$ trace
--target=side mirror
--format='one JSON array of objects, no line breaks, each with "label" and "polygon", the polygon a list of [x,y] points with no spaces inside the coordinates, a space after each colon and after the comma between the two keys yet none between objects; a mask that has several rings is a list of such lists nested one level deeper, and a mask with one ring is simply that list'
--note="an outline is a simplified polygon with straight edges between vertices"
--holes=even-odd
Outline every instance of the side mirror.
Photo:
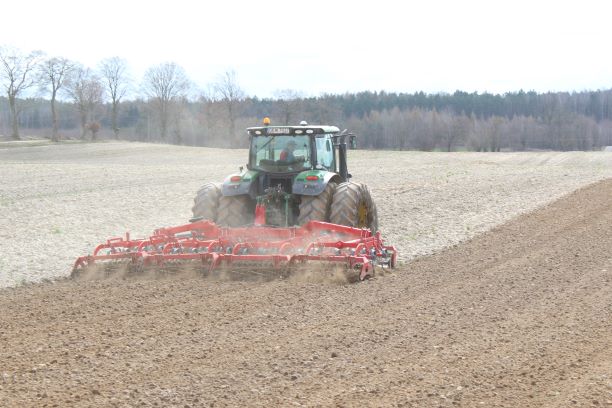
[{"label": "side mirror", "polygon": [[352,134],[350,134],[349,137],[349,145],[350,149],[357,149],[356,136]]}]

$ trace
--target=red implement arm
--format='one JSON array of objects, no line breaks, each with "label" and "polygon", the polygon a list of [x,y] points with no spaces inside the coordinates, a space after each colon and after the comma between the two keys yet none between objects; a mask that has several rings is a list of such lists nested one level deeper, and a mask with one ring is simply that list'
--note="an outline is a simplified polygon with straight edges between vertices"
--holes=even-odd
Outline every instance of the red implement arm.
[{"label": "red implement arm", "polygon": [[151,237],[144,239],[131,239],[129,233],[123,238],[113,238],[96,247],[92,255],[79,257],[74,264],[74,273],[101,262],[126,261],[131,264],[147,267],[163,267],[165,263],[180,261],[200,262],[209,272],[222,266],[231,268],[233,264],[242,262],[271,264],[274,269],[289,268],[295,265],[310,262],[341,264],[350,269],[359,269],[359,280],[373,276],[375,266],[395,268],[398,253],[394,247],[384,245],[380,233],[372,234],[369,230],[316,221],[311,221],[300,227],[285,227],[253,226],[234,228],[220,227],[206,220],[174,227],[156,229]]}]

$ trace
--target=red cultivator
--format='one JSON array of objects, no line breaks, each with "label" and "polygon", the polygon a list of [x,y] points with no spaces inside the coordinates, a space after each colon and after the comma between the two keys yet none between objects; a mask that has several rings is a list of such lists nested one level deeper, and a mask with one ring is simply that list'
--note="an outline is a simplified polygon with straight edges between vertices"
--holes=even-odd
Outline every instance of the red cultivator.
[{"label": "red cultivator", "polygon": [[316,221],[311,221],[300,227],[285,227],[253,226],[238,228],[220,227],[211,222],[203,220],[180,226],[157,229],[151,237],[144,239],[131,239],[128,233],[124,238],[113,238],[95,248],[93,255],[80,257],[75,262],[72,277],[87,276],[89,270],[106,274],[119,270],[127,274],[138,273],[144,270],[165,271],[188,268],[208,275],[220,270],[243,274],[262,275],[274,278],[282,278],[291,274],[296,268],[309,267],[316,263],[327,266],[342,266],[347,273],[350,280],[364,280],[374,275],[375,267],[393,268],[396,264],[397,252],[394,247],[384,245],[379,232],[373,235],[369,230]]}]

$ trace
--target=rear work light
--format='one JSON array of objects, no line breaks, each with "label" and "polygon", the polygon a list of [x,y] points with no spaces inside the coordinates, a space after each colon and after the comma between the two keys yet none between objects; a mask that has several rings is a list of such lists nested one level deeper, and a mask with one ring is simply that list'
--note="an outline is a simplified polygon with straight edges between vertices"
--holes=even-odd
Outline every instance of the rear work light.
[{"label": "rear work light", "polygon": [[310,176],[306,176],[306,180],[309,181],[315,181],[319,180],[319,177],[315,175],[308,175]]}]

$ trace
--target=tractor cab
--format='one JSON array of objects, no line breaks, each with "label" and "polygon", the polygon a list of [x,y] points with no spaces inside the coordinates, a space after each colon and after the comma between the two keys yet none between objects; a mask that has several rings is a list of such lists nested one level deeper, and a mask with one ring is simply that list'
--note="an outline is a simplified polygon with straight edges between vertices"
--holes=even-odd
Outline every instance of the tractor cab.
[{"label": "tractor cab", "polygon": [[309,126],[305,124],[298,126],[273,126],[253,127],[247,129],[250,137],[250,149],[248,169],[275,174],[294,174],[309,170],[322,170],[337,173],[337,147],[335,141],[340,129],[334,126]]},{"label": "tractor cab", "polygon": [[[302,225],[311,220],[326,221],[334,220],[359,227],[368,227],[373,231],[377,230],[376,212],[367,187],[358,183],[353,183],[347,169],[347,148],[355,148],[355,136],[334,126],[312,125],[302,122],[296,126],[269,126],[269,120],[264,120],[264,126],[247,128],[250,145],[247,168],[240,167],[239,172],[230,175],[221,183],[208,183],[199,190],[194,207],[194,217],[203,217],[223,225],[238,226],[252,223],[279,226]],[[333,200],[338,200],[336,213],[331,214]],[[363,207],[360,219],[353,213]],[[355,206],[355,202],[362,204]]]}]

